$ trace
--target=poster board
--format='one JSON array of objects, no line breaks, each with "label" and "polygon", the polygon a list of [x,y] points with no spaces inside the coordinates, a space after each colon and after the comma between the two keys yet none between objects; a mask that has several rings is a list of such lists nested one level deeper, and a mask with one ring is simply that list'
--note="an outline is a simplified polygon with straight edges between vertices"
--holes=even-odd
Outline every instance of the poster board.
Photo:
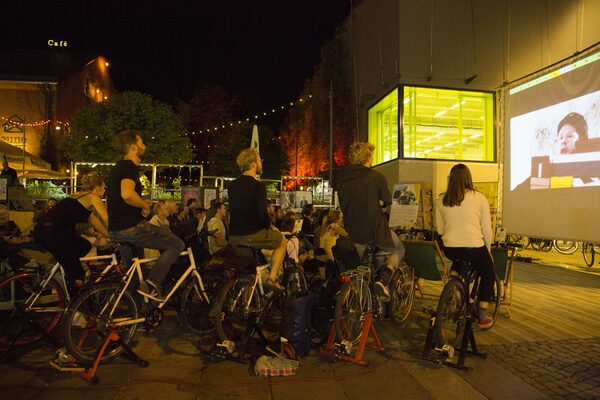
[{"label": "poster board", "polygon": [[218,193],[219,195],[218,188],[216,187],[202,187],[201,190],[202,198],[201,196],[200,202],[203,208],[208,209],[210,206],[211,201],[218,199]]},{"label": "poster board", "polygon": [[181,195],[181,199],[182,205],[187,205],[188,201],[188,200],[193,198],[199,201],[200,201],[200,188],[192,186],[183,186],[181,189],[182,193]]},{"label": "poster board", "polygon": [[419,206],[421,195],[421,185],[417,183],[399,183],[394,185],[394,190],[392,196],[392,204],[390,210],[389,227],[398,227],[402,229],[409,229],[417,227],[418,222]]}]

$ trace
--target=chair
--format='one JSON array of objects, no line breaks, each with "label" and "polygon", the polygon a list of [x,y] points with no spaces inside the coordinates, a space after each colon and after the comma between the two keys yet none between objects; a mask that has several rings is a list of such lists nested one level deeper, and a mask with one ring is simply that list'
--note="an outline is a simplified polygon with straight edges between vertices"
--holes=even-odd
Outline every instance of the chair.
[{"label": "chair", "polygon": [[[405,249],[405,260],[414,270],[415,277],[426,280],[435,281],[441,281],[446,278],[448,269],[438,244],[434,241],[408,241],[403,242]],[[436,255],[442,263],[442,275],[438,269]],[[417,279],[417,288],[423,298],[423,293],[421,285]]]}]

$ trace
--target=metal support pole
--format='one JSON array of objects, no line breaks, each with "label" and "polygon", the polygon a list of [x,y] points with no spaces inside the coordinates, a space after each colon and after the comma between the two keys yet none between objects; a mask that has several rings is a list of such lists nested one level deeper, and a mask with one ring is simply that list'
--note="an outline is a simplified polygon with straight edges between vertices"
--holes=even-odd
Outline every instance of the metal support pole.
[{"label": "metal support pole", "polygon": [[151,192],[151,200],[152,198],[153,200],[156,187],[157,173],[157,167],[158,166],[154,165],[152,167],[152,173]]},{"label": "metal support pole", "polygon": [[26,158],[26,149],[25,151],[26,143],[26,131],[25,120],[23,120],[23,126],[22,124],[23,132],[23,138],[22,157],[23,157],[22,164],[22,175],[23,183],[27,182],[26,181],[26,177],[25,174],[26,170],[25,165],[26,161],[25,156]]},{"label": "metal support pole", "polygon": [[329,185],[332,186],[333,174],[333,80],[330,81],[329,102],[329,112],[330,116],[329,125]]}]

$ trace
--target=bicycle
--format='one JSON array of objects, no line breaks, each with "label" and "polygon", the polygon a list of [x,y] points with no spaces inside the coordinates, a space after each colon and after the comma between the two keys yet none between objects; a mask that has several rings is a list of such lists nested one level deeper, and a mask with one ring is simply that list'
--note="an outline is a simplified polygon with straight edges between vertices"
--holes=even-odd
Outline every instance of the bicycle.
[{"label": "bicycle", "polygon": [[380,266],[377,259],[387,257],[391,253],[379,252],[373,244],[369,244],[362,257],[363,265],[342,274],[341,279],[343,283],[337,295],[334,316],[334,324],[337,340],[341,343],[345,342],[353,346],[359,342],[368,313],[372,313],[374,318],[383,318],[388,314],[395,323],[402,325],[407,319],[413,306],[415,288],[414,279],[414,270],[403,262],[393,274],[388,285],[391,289],[389,302],[385,301],[376,296],[373,289],[375,282],[374,275],[384,266]]},{"label": "bicycle", "polygon": [[[62,338],[68,353],[74,357],[76,361],[83,365],[90,364],[100,356],[100,361],[106,361],[124,351],[142,366],[145,362],[137,357],[129,347],[139,325],[143,324],[148,331],[158,328],[163,320],[163,308],[181,286],[185,287],[179,310],[179,317],[185,322],[184,326],[195,333],[211,331],[205,324],[196,324],[195,319],[201,315],[207,320],[211,302],[200,273],[200,269],[196,264],[190,247],[179,256],[187,256],[190,264],[175,283],[162,301],[154,302],[149,299],[150,295],[139,291],[135,292],[131,289],[133,278],[137,276],[138,282],[143,282],[142,265],[158,258],[142,259],[134,258],[132,265],[119,283],[110,282],[101,284],[81,293],[72,303],[65,315],[62,325]],[[117,332],[118,340],[107,342],[107,338]],[[100,354],[98,349],[105,346]],[[206,306],[198,307],[203,302]],[[140,303],[140,296],[144,306]]]},{"label": "bicycle", "polygon": [[283,267],[283,292],[266,291],[262,281],[268,274],[270,265],[266,261],[260,250],[249,246],[238,246],[237,251],[240,256],[245,257],[245,263],[241,262],[238,265],[239,274],[225,282],[215,303],[212,314],[219,342],[220,341],[246,342],[256,332],[265,342],[266,340],[263,329],[269,322],[274,322],[276,312],[281,310],[285,299],[290,297],[301,296],[308,292],[307,284],[303,271],[291,260],[286,257]]},{"label": "bicycle", "polygon": [[596,244],[589,242],[583,242],[582,245],[582,253],[584,260],[584,261],[588,267],[592,267],[594,263],[595,255],[596,253],[600,253],[600,247]]},{"label": "bicycle", "polygon": [[553,247],[560,253],[566,255],[570,255],[575,253],[579,248],[579,244],[577,241],[567,240],[562,240],[556,239],[552,241],[552,243]]},{"label": "bicycle", "polygon": [[[479,276],[471,264],[461,260],[456,260],[457,268],[452,268],[458,272],[458,277],[452,274],[442,291],[438,303],[433,324],[436,349],[451,349],[451,354],[456,347],[466,351],[467,341],[470,335],[471,322],[477,319],[477,311],[479,284]],[[500,280],[496,274],[491,298],[489,305],[494,324],[498,316],[502,297]],[[464,355],[461,351],[458,364],[464,363]]]},{"label": "bicycle", "polygon": [[[13,346],[20,346],[32,343],[44,337],[49,338],[52,331],[59,323],[63,314],[71,301],[71,295],[67,287],[63,268],[58,262],[48,271],[45,264],[29,263],[31,267],[15,271],[0,282],[0,346],[6,346],[5,355]],[[81,262],[87,263],[110,260],[99,274],[93,274],[89,281],[92,285],[101,281],[113,272],[119,275],[120,269],[116,254],[80,258]]]}]

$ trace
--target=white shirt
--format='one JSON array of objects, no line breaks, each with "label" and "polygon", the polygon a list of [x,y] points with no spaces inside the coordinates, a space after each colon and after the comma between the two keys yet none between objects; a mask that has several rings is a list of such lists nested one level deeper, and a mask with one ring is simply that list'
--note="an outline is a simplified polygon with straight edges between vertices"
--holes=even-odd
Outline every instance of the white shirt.
[{"label": "white shirt", "polygon": [[491,219],[488,201],[482,193],[470,190],[465,193],[464,199],[460,206],[448,207],[443,205],[443,196],[439,197],[436,203],[435,210],[435,215],[437,231],[441,236],[445,247],[457,247],[478,248],[485,245],[489,251],[491,246],[492,232]]}]

